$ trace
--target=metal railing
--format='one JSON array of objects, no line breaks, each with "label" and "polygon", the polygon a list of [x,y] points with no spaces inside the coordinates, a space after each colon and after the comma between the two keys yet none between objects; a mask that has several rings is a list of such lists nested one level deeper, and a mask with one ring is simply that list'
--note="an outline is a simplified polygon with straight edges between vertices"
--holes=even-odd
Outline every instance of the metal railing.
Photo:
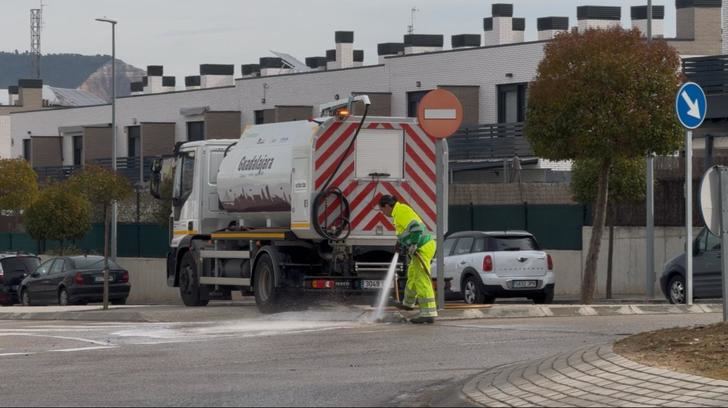
[{"label": "metal railing", "polygon": [[[149,180],[151,173],[151,165],[154,160],[159,158],[159,156],[144,157],[143,161],[138,157],[123,157],[117,158],[117,173],[126,178],[132,183],[136,183],[140,181],[141,176],[144,182]],[[44,181],[48,180],[55,181],[59,181],[67,179],[84,167],[83,165],[75,165],[71,166],[56,166],[34,167],[40,181]],[[112,158],[90,160],[89,165],[94,165],[109,169],[112,168]],[[140,173],[140,164],[144,166]]]},{"label": "metal railing", "polygon": [[533,149],[524,134],[524,122],[514,123],[484,124],[471,127],[463,127],[448,139],[449,155],[451,162],[480,162],[493,161],[512,158],[516,156],[523,158],[534,157]]}]

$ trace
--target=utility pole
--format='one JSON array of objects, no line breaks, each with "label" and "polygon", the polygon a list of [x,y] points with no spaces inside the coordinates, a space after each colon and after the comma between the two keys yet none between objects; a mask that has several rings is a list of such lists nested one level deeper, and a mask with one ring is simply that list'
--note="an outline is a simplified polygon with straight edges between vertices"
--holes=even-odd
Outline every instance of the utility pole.
[{"label": "utility pole", "polygon": [[[645,287],[646,298],[651,299],[655,297],[654,286],[655,278],[654,255],[654,157],[652,152],[648,152],[646,163],[647,170],[646,179],[646,264]],[[652,21],[653,15],[652,4],[652,0],[648,0],[647,9],[647,42],[651,44],[652,38]]]}]

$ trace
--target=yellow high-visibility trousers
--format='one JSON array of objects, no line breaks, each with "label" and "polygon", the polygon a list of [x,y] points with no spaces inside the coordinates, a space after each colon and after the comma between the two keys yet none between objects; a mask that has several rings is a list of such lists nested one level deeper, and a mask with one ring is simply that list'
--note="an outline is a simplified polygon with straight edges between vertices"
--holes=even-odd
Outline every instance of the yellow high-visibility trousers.
[{"label": "yellow high-visibility trousers", "polygon": [[[417,255],[413,255],[409,262],[406,287],[405,288],[403,304],[414,308],[416,303],[419,304],[420,312],[420,316],[427,317],[437,317],[437,307],[434,289],[432,285],[430,267],[432,259],[436,252],[436,241],[432,240],[417,250]],[[421,258],[425,265],[417,258]]]}]

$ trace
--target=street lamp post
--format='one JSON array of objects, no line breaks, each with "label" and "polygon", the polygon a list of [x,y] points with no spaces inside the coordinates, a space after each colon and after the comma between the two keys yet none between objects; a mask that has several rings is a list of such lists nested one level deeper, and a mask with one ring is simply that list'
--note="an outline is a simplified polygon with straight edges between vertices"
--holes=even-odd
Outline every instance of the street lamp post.
[{"label": "street lamp post", "polygon": [[[646,272],[645,287],[646,297],[651,300],[655,295],[654,287],[655,277],[654,254],[654,157],[652,153],[648,152],[646,163],[647,170],[646,179]],[[648,43],[652,41],[652,22],[653,16],[652,1],[648,0],[647,5],[647,32],[646,34]]]},{"label": "street lamp post", "polygon": [[[111,97],[112,113],[112,169],[115,174],[117,170],[117,159],[116,114],[116,87],[115,64],[115,27],[118,21],[108,18],[97,18],[96,21],[110,23],[112,28],[112,93]],[[117,229],[118,207],[117,203],[115,201],[112,206],[111,235],[111,247],[110,251],[112,260],[116,261],[117,255]]]}]

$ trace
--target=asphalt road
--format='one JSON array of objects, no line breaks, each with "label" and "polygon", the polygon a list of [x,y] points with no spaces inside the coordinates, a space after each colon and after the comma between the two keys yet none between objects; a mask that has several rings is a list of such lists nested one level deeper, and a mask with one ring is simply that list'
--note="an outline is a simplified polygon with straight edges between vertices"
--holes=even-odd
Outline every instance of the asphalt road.
[{"label": "asphalt road", "polygon": [[431,326],[363,323],[349,320],[351,313],[337,313],[302,312],[224,321],[176,323],[107,323],[16,321],[0,321],[0,393],[2,406],[36,406],[59,405],[86,406],[191,406],[333,406],[462,405],[468,403],[458,397],[459,386],[470,377],[491,367],[518,361],[542,358],[587,345],[607,343],[628,334],[665,327],[719,322],[720,314],[478,320],[444,322]]}]

